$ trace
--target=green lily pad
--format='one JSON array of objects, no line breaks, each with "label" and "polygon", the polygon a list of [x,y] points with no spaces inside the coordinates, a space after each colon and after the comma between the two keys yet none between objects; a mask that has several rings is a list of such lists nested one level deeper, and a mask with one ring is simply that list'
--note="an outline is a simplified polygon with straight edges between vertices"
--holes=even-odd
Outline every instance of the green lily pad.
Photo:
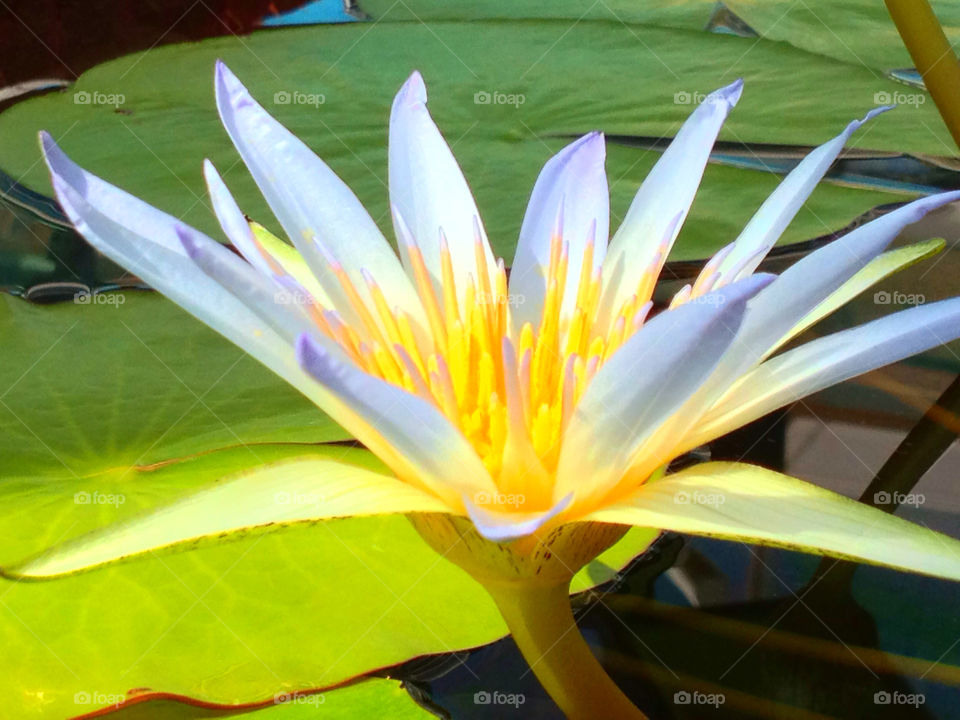
[{"label": "green lily pad", "polygon": [[347,434],[311,403],[250,357],[168,301],[152,293],[127,292],[95,296],[85,304],[69,303],[40,307],[7,295],[0,295],[0,335],[3,339],[4,360],[0,366],[0,430],[4,446],[3,474],[35,472],[69,479],[110,468],[141,466],[226,446],[243,447],[252,465],[260,462],[258,443],[276,441],[311,443],[349,439]]},{"label": "green lily pad", "polygon": [[616,21],[625,23],[677,28],[688,30],[703,30],[717,5],[717,0],[650,0],[640,3],[629,0],[606,0],[601,3],[585,0],[533,0],[523,3],[512,3],[505,0],[480,0],[444,2],[440,0],[409,0],[400,5],[389,0],[361,0],[360,5],[375,21],[384,22],[407,21],[414,17],[420,21],[508,20],[523,19],[583,21]]},{"label": "green lily pad", "polygon": [[[796,47],[862,67],[867,67],[884,72],[894,68],[913,67],[913,62],[883,2],[871,0],[805,0],[799,3],[792,0],[728,0],[725,4],[762,36],[768,39],[788,42]],[[932,0],[931,5],[952,45],[960,41],[960,7],[949,0]]]},{"label": "green lily pad", "polygon": [[[0,581],[0,640],[9,657],[0,684],[6,710],[14,717],[61,718],[96,709],[76,707],[77,693],[121,698],[132,688],[179,694],[205,703],[260,703],[277,693],[326,687],[415,656],[474,647],[497,639],[507,632],[490,599],[467,575],[429,550],[404,517],[394,516],[307,524],[146,559],[48,583]],[[111,295],[113,301],[38,307],[7,295],[1,298],[3,461],[0,471],[0,566],[12,564],[45,548],[170,501],[230,473],[263,463],[312,454],[380,466],[366,450],[317,442],[343,437],[343,432],[274,376],[156,294],[134,292]],[[651,542],[657,533],[634,531],[578,577],[575,590],[610,580]],[[205,401],[194,409],[195,393]]]},{"label": "green lily pad", "polygon": [[[74,713],[74,695],[84,692],[120,697],[131,688],[147,688],[216,703],[255,703],[280,692],[318,688],[420,655],[474,647],[497,639],[507,632],[486,593],[464,573],[431,551],[403,517],[382,517],[302,525],[229,543],[206,545],[185,553],[165,555],[47,583],[0,582],[0,631],[6,651],[18,661],[6,667],[0,690],[18,717],[63,717]],[[215,479],[230,465],[247,461],[233,449],[137,476],[134,482],[118,481],[113,473],[56,483],[39,477],[5,477],[0,530],[1,562],[10,562],[91,529],[115,522]],[[609,578],[647,545],[651,536],[635,533],[616,547],[584,587]],[[317,450],[313,452],[364,461],[362,450]]]},{"label": "green lily pad", "polygon": [[[867,0],[721,0],[649,0],[639,3],[628,0],[611,0],[599,3],[588,0],[535,0],[524,3],[513,3],[502,0],[474,0],[470,2],[438,2],[434,0],[409,0],[400,6],[390,0],[362,0],[361,6],[377,21],[386,22],[415,17],[424,22],[529,18],[588,21],[604,20],[698,31],[704,31],[718,5],[724,5],[766,40],[787,42],[800,49],[857,66],[883,71],[912,66],[913,62],[883,2]],[[932,0],[931,5],[952,45],[960,39],[960,7],[949,0]]]},{"label": "green lily pad", "polygon": [[[431,110],[460,160],[475,193],[497,253],[510,260],[529,191],[543,162],[568,138],[598,127],[611,135],[658,137],[674,135],[698,96],[743,75],[747,89],[720,137],[735,142],[813,145],[824,141],[875,105],[875,94],[903,89],[871,70],[803,51],[783,43],[647,25],[593,13],[575,25],[566,19],[419,22],[406,4],[396,4],[377,23],[262,31],[245,38],[220,38],[196,44],[161,47],[106,63],[83,75],[72,90],[23,102],[0,115],[0,166],[38,191],[51,191],[34,143],[35,132],[45,126],[82,165],[219,238],[202,186],[200,162],[205,155],[215,162],[248,215],[277,227],[219,124],[211,95],[214,58],[223,58],[266,106],[322,156],[349,183],[389,236],[386,173],[386,128],[391,98],[411,69],[420,68],[428,83]],[[716,227],[737,228],[775,184],[775,176],[749,169],[707,175],[673,258],[704,257],[733,238]],[[852,146],[888,151],[942,154],[951,152],[950,140],[931,102],[885,114],[855,136]],[[838,229],[871,206],[904,196],[827,185],[814,200],[833,210],[792,226],[783,239],[787,243]],[[652,150],[610,147],[614,217],[622,218],[645,169],[660,155]],[[93,97],[124,96],[120,104],[75,104],[76,91]]]}]

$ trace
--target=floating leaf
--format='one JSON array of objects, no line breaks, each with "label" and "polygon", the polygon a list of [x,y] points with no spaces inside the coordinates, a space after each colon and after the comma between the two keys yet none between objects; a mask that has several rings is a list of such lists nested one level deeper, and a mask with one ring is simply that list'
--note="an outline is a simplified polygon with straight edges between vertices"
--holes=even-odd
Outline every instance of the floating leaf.
[{"label": "floating leaf", "polygon": [[[47,128],[78,164],[220,238],[205,197],[199,164],[207,156],[223,172],[241,207],[252,217],[278,229],[221,128],[214,109],[211,87],[214,60],[222,57],[268,109],[317,152],[344,178],[390,237],[386,181],[386,129],[390,100],[412,68],[420,69],[429,82],[432,112],[453,148],[474,191],[496,252],[511,260],[527,197],[541,165],[571,137],[598,128],[613,136],[671,137],[702,95],[743,75],[747,89],[720,137],[737,143],[819,144],[876,105],[875,93],[900,91],[902,86],[867,69],[798,50],[782,43],[644,25],[597,6],[587,18],[571,26],[569,19],[417,22],[405,4],[395,4],[376,25],[360,23],[258,32],[247,38],[219,38],[195,44],[160,47],[103,64],[82,76],[70,93],[45,95],[19,104],[0,115],[0,167],[42,193],[51,191],[34,139],[38,129]],[[675,259],[701,258],[729,241],[777,183],[777,176],[754,170],[711,167],[674,254]],[[931,103],[890,112],[853,137],[851,146],[941,155],[949,151],[949,138]],[[817,191],[783,238],[787,242],[815,237],[840,228],[867,209],[904,196],[824,185]],[[611,145],[608,162],[615,227],[659,151]],[[122,104],[75,104],[74,92],[123,97]],[[170,129],[190,126],[189,136]]]}]

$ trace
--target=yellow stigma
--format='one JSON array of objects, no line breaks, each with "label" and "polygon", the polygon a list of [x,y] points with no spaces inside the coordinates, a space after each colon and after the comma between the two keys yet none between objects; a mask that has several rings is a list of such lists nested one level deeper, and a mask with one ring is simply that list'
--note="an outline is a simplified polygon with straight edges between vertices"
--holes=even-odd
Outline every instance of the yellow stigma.
[{"label": "yellow stigma", "polygon": [[[371,274],[363,270],[366,298],[334,259],[327,257],[347,307],[336,313],[315,303],[311,313],[320,329],[369,373],[431,402],[460,429],[472,445],[503,492],[522,490],[527,507],[548,501],[564,431],[574,409],[597,370],[644,324],[652,305],[651,297],[662,260],[658,256],[641,278],[634,293],[601,322],[599,305],[603,287],[592,239],[582,250],[582,264],[575,283],[568,286],[569,248],[558,230],[551,239],[549,261],[542,277],[546,290],[539,322],[513,327],[506,270],[501,259],[494,270],[488,267],[479,231],[475,243],[476,278],[469,274],[465,287],[457,287],[449,245],[441,232],[439,277],[431,276],[420,248],[408,239],[407,252],[415,289],[425,310],[428,326],[424,335],[415,335],[409,317],[391,304]],[[567,292],[575,296],[571,311],[563,310]]]}]

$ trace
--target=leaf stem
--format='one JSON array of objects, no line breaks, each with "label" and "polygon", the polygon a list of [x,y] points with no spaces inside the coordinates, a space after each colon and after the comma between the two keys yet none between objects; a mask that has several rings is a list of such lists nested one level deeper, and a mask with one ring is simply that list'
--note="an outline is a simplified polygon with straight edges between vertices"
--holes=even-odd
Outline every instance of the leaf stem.
[{"label": "leaf stem", "polygon": [[960,147],[960,65],[928,0],[885,0],[887,8],[920,74],[956,144]]},{"label": "leaf stem", "polygon": [[522,654],[544,688],[570,720],[587,720],[599,717],[614,717],[629,720],[646,720],[646,716],[638,710],[609,677],[594,656],[577,628],[570,606],[568,583],[549,585],[519,582],[486,585]]}]

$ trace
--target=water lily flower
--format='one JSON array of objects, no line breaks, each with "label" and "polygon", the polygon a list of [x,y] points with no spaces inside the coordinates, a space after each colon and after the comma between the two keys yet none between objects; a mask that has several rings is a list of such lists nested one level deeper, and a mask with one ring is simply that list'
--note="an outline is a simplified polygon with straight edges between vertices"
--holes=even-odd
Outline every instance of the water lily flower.
[{"label": "water lily flower", "polygon": [[[310,457],[259,468],[141,517],[51,549],[4,573],[30,579],[68,574],[145,552],[264,525],[384,513],[406,513],[429,544],[466,569],[490,591],[543,685],[571,717],[589,717],[598,706],[619,717],[640,716],[599,667],[572,624],[566,587],[575,572],[634,526],[666,529],[855,559],[960,580],[960,543],[792,477],[749,464],[709,462],[666,474],[671,460],[800,397],[960,336],[960,298],[925,304],[782,351],[786,342],[884,276],[930,252],[930,244],[883,253],[902,228],[960,195],[948,192],[911,202],[810,253],[777,277],[756,269],[856,129],[878,109],[808,155],[766,200],[738,238],[710,258],[695,281],[678,292],[665,310],[653,306],[654,286],[686,217],[721,125],[741,95],[741,81],[716,91],[697,107],[639,189],[623,223],[611,239],[603,134],[591,132],[547,161],[532,191],[509,276],[503,260],[494,258],[468,184],[429,113],[423,80],[414,72],[395,97],[390,117],[389,190],[399,257],[349,189],[321,160],[266,112],[223,64],[216,68],[216,99],[222,122],[292,245],[247,221],[210,162],[203,168],[213,207],[225,235],[241,255],[78,167],[44,134],[41,140],[57,197],[73,224],[90,243],[241,347],[305,394],[382,460],[389,473]],[[274,502],[277,491],[315,499],[294,505]]]}]

